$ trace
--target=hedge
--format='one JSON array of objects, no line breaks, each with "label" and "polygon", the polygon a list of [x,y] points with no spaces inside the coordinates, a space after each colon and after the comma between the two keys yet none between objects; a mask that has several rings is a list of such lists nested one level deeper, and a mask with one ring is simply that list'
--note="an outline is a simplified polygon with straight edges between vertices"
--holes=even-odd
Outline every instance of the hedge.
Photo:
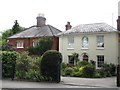
[{"label": "hedge", "polygon": [[15,71],[15,66],[18,54],[19,53],[12,51],[14,52],[6,51],[2,51],[0,54],[0,55],[2,58],[2,77],[5,78],[12,78],[13,80]]}]

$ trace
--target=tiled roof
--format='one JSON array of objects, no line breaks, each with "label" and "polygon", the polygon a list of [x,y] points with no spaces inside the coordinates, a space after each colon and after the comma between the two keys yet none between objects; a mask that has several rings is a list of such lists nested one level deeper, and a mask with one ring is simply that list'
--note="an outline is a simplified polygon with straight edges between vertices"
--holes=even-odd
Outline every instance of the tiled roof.
[{"label": "tiled roof", "polygon": [[39,27],[33,26],[27,29],[26,30],[19,33],[15,34],[13,36],[7,37],[10,38],[28,38],[37,37],[50,36],[55,36],[59,33],[61,32],[61,31],[50,25],[46,25],[42,27]]},{"label": "tiled roof", "polygon": [[95,23],[91,24],[82,24],[72,28],[57,35],[65,35],[76,34],[85,33],[89,33],[102,32],[118,32],[116,31],[118,30],[113,27],[105,23]]}]

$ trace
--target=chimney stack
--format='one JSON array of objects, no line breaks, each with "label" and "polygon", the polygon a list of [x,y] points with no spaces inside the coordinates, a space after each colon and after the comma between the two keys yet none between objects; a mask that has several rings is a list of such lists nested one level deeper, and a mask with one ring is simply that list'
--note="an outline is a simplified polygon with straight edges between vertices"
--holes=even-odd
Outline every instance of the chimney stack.
[{"label": "chimney stack", "polygon": [[72,25],[71,27],[70,22],[67,22],[66,26],[65,24],[66,30],[67,30],[71,29]]},{"label": "chimney stack", "polygon": [[37,18],[37,27],[41,27],[45,25],[46,23],[46,18],[43,16],[45,15],[40,13],[37,17],[36,20]]},{"label": "chimney stack", "polygon": [[118,3],[118,15],[117,24],[117,28],[119,32],[120,30],[120,0]]}]

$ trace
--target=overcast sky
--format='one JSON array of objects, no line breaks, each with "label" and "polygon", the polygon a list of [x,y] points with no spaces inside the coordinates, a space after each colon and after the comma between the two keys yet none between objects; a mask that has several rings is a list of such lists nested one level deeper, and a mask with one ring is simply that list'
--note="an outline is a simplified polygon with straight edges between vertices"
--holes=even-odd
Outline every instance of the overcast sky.
[{"label": "overcast sky", "polygon": [[13,25],[15,20],[18,20],[20,26],[27,28],[33,25],[36,25],[36,18],[39,12],[40,13],[44,13],[45,16],[47,20],[46,19],[46,24],[49,24],[63,31],[65,30],[65,25],[69,20],[71,23],[72,27],[82,24],[95,23],[105,22],[106,23],[116,28],[116,22],[118,14],[118,1],[120,0],[1,0],[0,3],[0,31],[4,31],[4,30],[12,28]]}]

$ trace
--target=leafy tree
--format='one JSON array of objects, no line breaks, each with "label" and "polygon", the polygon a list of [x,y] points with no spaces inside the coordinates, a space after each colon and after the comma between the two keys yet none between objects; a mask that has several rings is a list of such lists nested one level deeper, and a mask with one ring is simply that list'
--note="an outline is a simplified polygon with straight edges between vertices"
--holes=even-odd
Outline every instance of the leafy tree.
[{"label": "leafy tree", "polygon": [[[12,29],[8,29],[3,32],[2,33],[2,40],[1,41],[3,48],[6,49],[6,45],[7,46],[11,46],[12,45],[7,45],[7,37],[11,36],[15,34],[24,30],[24,28],[19,26],[19,22],[18,24],[17,20],[15,20],[15,24],[13,25]],[[7,49],[8,51],[8,48]],[[5,47],[5,48],[4,48],[4,47]]]},{"label": "leafy tree", "polygon": [[38,43],[38,45],[34,47],[30,46],[28,49],[29,53],[33,55],[41,55],[48,50],[50,50],[52,46],[52,38],[46,37],[45,38],[41,38]]},{"label": "leafy tree", "polygon": [[78,60],[79,54],[77,53],[72,53],[72,56],[76,63],[77,64],[79,60],[79,58]]},{"label": "leafy tree", "polygon": [[11,29],[8,29],[2,33],[2,45],[5,45],[7,40],[7,37],[11,36],[12,34],[13,36],[13,33]]}]

